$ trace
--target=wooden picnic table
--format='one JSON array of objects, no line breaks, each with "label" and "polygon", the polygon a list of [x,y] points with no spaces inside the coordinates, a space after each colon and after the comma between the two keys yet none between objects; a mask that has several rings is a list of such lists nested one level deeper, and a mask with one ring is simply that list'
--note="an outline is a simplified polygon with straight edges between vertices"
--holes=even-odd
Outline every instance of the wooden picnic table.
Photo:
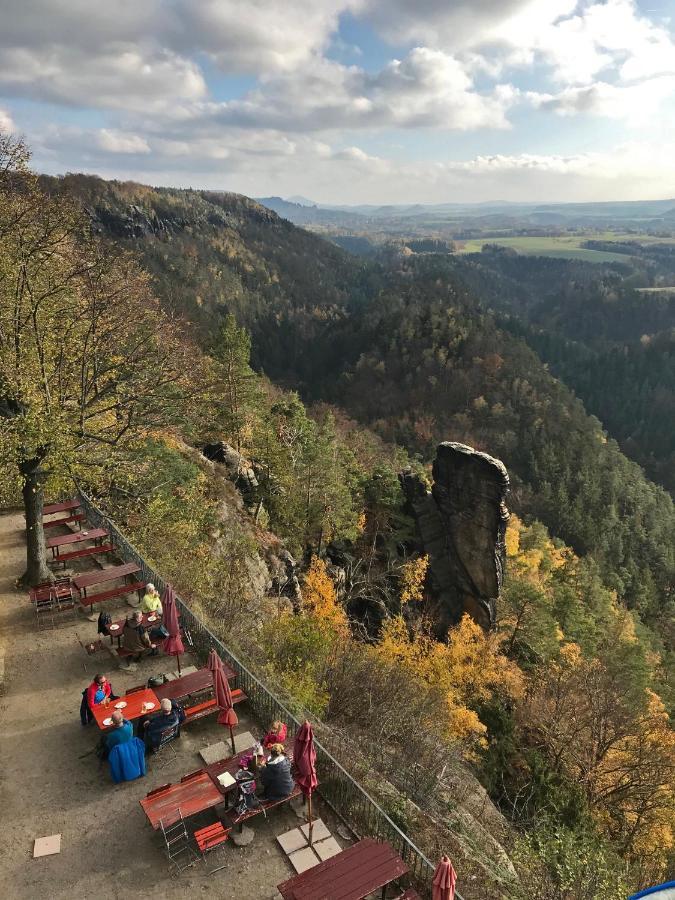
[{"label": "wooden picnic table", "polygon": [[[194,672],[165,683],[156,689],[157,695],[162,699],[167,699],[179,701],[192,694],[196,694],[209,689],[213,690],[213,674],[209,668],[205,667]],[[225,663],[222,664],[228,681],[236,677],[236,672]]]},{"label": "wooden picnic table", "polygon": [[240,760],[253,754],[254,746],[253,746],[235,755],[212,764],[205,767],[204,770],[209,776],[221,794],[226,795],[236,787],[236,783],[228,786],[223,786],[218,780],[218,776],[228,772],[233,778],[240,769]]},{"label": "wooden picnic table", "polygon": [[[115,703],[126,702],[127,706],[120,710],[125,718],[130,721],[137,719],[144,715],[152,715],[160,710],[160,701],[152,689],[147,688],[142,690],[136,691],[119,698],[106,706],[102,704],[94,704],[92,712],[99,728],[104,731],[108,730],[110,726],[103,725],[104,719],[111,717],[115,709]],[[153,709],[144,708],[145,703],[154,703]]]},{"label": "wooden picnic table", "polygon": [[[117,638],[119,646],[121,644],[121,640],[125,623],[128,621],[126,616],[108,625],[104,633],[110,637],[112,642],[113,638]],[[147,628],[154,628],[160,625],[163,618],[154,612],[152,613],[143,613],[141,624]]]},{"label": "wooden picnic table", "polygon": [[53,555],[56,555],[56,549],[61,546],[80,543],[86,541],[99,541],[103,538],[108,536],[109,532],[105,529],[101,528],[96,528],[91,530],[54,536],[46,539],[46,549],[52,549]]},{"label": "wooden picnic table", "polygon": [[165,827],[177,820],[180,812],[184,819],[222,803],[223,797],[207,773],[202,771],[186,777],[181,783],[168,785],[149,794],[140,803],[153,829],[157,830],[160,826],[160,820],[164,820]]},{"label": "wooden picnic table", "polygon": [[102,570],[98,570],[84,573],[75,577],[72,582],[79,592],[85,597],[87,596],[87,589],[92,586],[103,584],[120,579],[140,571],[140,566],[136,563],[126,563],[121,565],[110,567]]},{"label": "wooden picnic table", "polygon": [[276,886],[284,900],[361,900],[382,887],[384,898],[387,885],[408,872],[409,867],[388,843],[383,843],[367,838],[349,847],[339,854]]},{"label": "wooden picnic table", "polygon": [[79,500],[73,499],[48,504],[43,507],[43,515],[48,515],[60,512],[73,510],[79,508],[81,504]]}]

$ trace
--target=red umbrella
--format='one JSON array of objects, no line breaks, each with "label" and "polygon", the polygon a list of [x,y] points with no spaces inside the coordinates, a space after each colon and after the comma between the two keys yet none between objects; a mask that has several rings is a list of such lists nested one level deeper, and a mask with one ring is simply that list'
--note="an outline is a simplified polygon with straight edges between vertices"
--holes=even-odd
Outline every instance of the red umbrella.
[{"label": "red umbrella", "polygon": [[221,660],[215,650],[210,650],[207,666],[213,673],[214,690],[216,701],[221,710],[217,720],[218,724],[228,725],[230,732],[233,756],[235,752],[233,728],[238,724],[238,718],[233,708],[232,696]]},{"label": "red umbrella", "polygon": [[316,751],[314,745],[313,729],[310,722],[306,720],[298,731],[295,738],[293,758],[295,769],[295,780],[308,801],[309,844],[312,845],[312,807],[311,802],[312,794],[318,783],[316,771]]},{"label": "red umbrella", "polygon": [[178,672],[180,676],[180,654],[184,653],[184,647],[180,633],[180,629],[178,619],[178,613],[175,601],[175,593],[171,585],[167,584],[162,596],[162,620],[164,627],[168,630],[169,635],[164,642],[163,649],[166,654],[175,655],[177,659]]},{"label": "red umbrella", "polygon": [[449,858],[445,854],[436,867],[433,879],[432,900],[454,900],[455,894],[456,874]]}]

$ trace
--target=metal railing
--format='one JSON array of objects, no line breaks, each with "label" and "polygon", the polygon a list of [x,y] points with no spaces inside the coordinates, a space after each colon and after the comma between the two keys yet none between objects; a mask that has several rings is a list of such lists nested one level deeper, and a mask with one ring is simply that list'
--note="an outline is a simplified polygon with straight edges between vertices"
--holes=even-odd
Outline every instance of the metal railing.
[{"label": "metal railing", "polygon": [[[430,894],[434,868],[431,862],[365,790],[319,742],[315,740],[320,795],[359,837],[370,837],[388,841],[410,868],[410,878],[416,888],[426,894]],[[209,629],[192,611],[181,598],[176,597],[183,627],[189,631],[192,643],[192,650],[203,663],[212,648],[237,672],[239,686],[247,696],[251,708],[256,717],[265,722],[281,719],[287,723],[290,738],[294,735],[301,724],[291,712]],[[152,582],[161,593],[166,586],[164,579],[152,569],[141,555],[109,518],[80,490],[79,495],[89,522],[96,527],[104,527],[109,531],[110,540],[122,558],[136,562],[140,567],[143,580]],[[460,894],[455,893],[457,900],[463,900]]]}]

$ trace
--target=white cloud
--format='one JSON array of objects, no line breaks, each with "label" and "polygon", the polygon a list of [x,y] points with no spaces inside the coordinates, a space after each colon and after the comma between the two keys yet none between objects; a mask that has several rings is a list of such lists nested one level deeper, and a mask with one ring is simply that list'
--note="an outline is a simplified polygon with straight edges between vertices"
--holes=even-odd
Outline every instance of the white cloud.
[{"label": "white cloud", "polygon": [[393,60],[379,72],[373,74],[354,66],[349,67],[318,57],[301,70],[269,77],[242,99],[218,104],[206,104],[196,109],[193,125],[204,128],[214,124],[243,127],[284,129],[291,132],[370,128],[440,128],[454,130],[509,127],[505,113],[518,98],[518,91],[509,85],[498,85],[488,93],[477,93],[470,76],[458,60],[440,51],[417,47],[401,60]]},{"label": "white cloud", "polygon": [[5,91],[32,98],[73,105],[140,111],[169,110],[178,101],[196,100],[205,95],[206,86],[198,67],[193,63],[165,50],[155,51],[131,44],[108,46],[94,58],[83,51],[59,45],[38,49],[20,48],[0,48],[0,85]]},{"label": "white cloud", "polygon": [[17,132],[17,128],[10,114],[7,110],[0,108],[0,132],[9,133]]},{"label": "white cloud", "polygon": [[98,130],[97,143],[102,150],[117,154],[149,154],[151,149],[146,140],[138,135],[113,129],[104,129]]},{"label": "white cloud", "polygon": [[658,115],[662,102],[675,93],[675,76],[660,76],[632,85],[615,85],[600,81],[587,86],[569,87],[556,94],[548,94],[529,92],[526,97],[537,107],[551,110],[562,116],[585,114],[625,120],[632,126],[643,126],[653,120]]}]

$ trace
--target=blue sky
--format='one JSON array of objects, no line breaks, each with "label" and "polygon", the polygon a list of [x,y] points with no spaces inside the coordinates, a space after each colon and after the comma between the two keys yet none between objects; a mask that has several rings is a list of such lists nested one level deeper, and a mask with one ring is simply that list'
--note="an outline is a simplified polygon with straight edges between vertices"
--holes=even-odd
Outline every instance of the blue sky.
[{"label": "blue sky", "polygon": [[391,203],[504,200],[597,200],[675,197],[675,0],[409,0],[81,0],[0,0],[0,128],[23,134],[33,148],[35,168],[50,172],[83,171],[149,183],[231,190],[254,196],[303,194],[324,203]]}]

